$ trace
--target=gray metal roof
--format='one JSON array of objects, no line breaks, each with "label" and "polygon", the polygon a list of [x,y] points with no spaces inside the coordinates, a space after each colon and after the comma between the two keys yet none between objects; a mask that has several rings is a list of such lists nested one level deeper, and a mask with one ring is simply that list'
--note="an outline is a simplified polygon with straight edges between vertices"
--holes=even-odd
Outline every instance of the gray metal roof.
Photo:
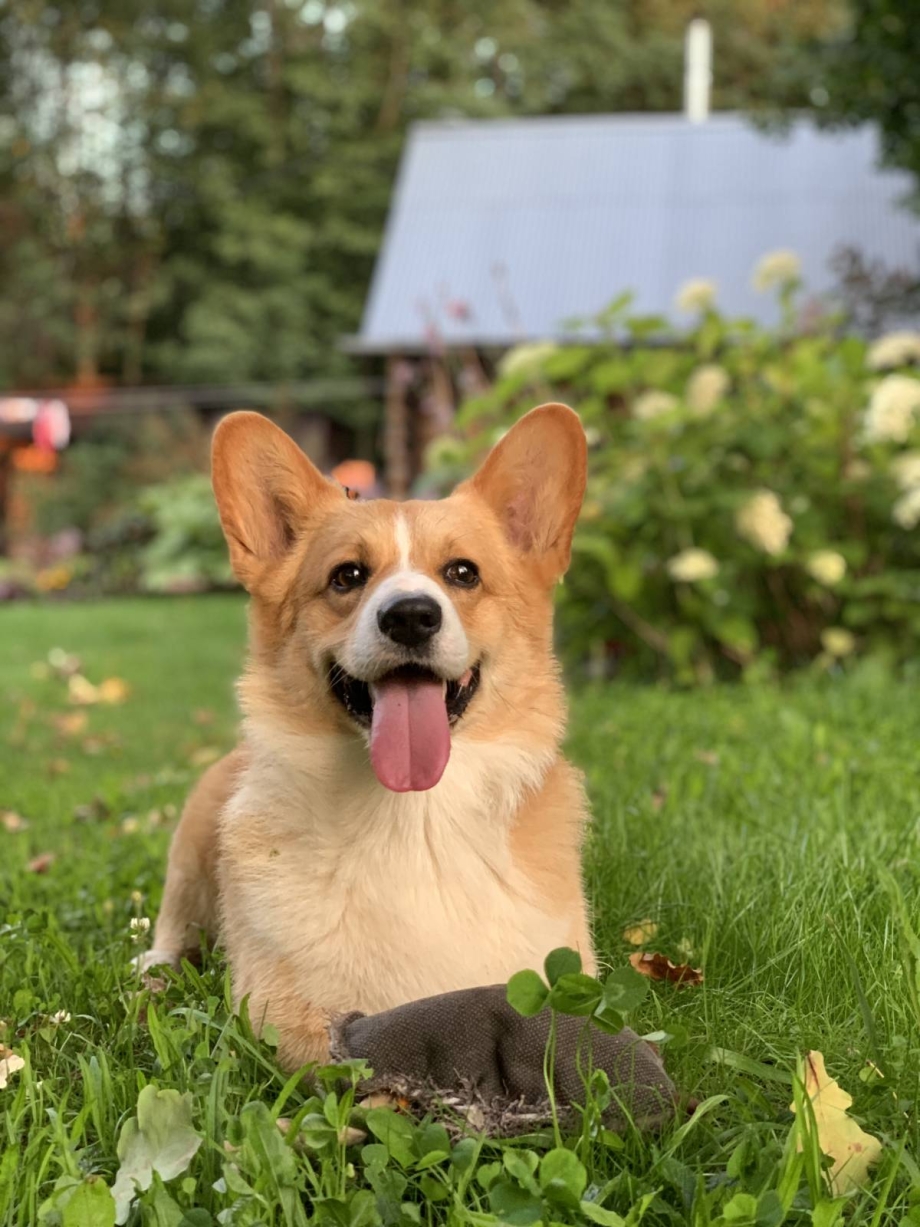
[{"label": "gray metal roof", "polygon": [[424,349],[435,333],[447,344],[507,345],[524,338],[560,337],[562,320],[599,310],[626,288],[636,291],[635,311],[662,313],[679,320],[672,301],[679,285],[695,276],[715,279],[723,309],[769,321],[776,313],[775,301],[752,291],[751,272],[760,255],[781,247],[798,252],[810,291],[830,289],[829,257],[846,244],[895,266],[915,265],[920,247],[920,220],[900,206],[912,183],[904,173],[878,169],[878,140],[872,127],[821,132],[806,120],[795,121],[786,137],[763,133],[739,115],[719,115],[700,125],[676,116],[612,116],[418,123],[407,141],[360,332],[349,347],[366,353]]}]

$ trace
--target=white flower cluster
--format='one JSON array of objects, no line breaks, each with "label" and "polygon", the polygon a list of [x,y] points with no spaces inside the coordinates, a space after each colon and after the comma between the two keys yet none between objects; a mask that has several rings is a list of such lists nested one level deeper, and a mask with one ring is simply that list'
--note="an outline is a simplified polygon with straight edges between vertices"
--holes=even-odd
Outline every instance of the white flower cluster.
[{"label": "white flower cluster", "polygon": [[730,386],[730,378],[726,370],[717,364],[706,364],[694,371],[687,383],[685,394],[687,402],[692,412],[697,416],[707,416],[725,396]]},{"label": "white flower cluster", "polygon": [[710,309],[715,305],[717,290],[716,283],[708,279],[696,278],[685,282],[680,288],[675,298],[675,304],[679,310],[688,313],[702,313]]},{"label": "white flower cluster", "polygon": [[814,579],[826,587],[832,587],[841,582],[846,574],[847,566],[845,558],[839,553],[832,550],[826,549],[813,552],[809,557],[805,565],[808,572]]},{"label": "white flower cluster", "polygon": [[902,453],[891,462],[890,471],[902,494],[892,508],[892,518],[897,525],[905,529],[913,529],[920,521],[920,451],[915,450]]},{"label": "white flower cluster", "polygon": [[865,435],[868,442],[905,442],[920,410],[920,380],[904,374],[893,374],[883,378],[874,389],[865,417]]},{"label": "white flower cluster", "polygon": [[678,404],[677,398],[667,392],[653,389],[642,393],[633,404],[633,415],[636,419],[646,421],[659,417],[676,409]]},{"label": "white flower cluster", "polygon": [[793,529],[793,521],[783,510],[780,500],[774,492],[763,489],[756,492],[736,513],[735,525],[738,534],[756,548],[769,555],[779,555],[785,550]]},{"label": "white flower cluster", "polygon": [[766,292],[774,288],[783,288],[799,280],[801,273],[801,260],[795,252],[787,249],[781,249],[766,254],[759,260],[753,272],[752,283],[755,290],[759,292]]},{"label": "white flower cluster", "polygon": [[557,352],[558,347],[554,341],[543,341],[522,343],[514,347],[504,354],[498,364],[499,374],[503,377],[534,372],[539,370],[545,360]]},{"label": "white flower cluster", "polygon": [[719,573],[719,563],[711,553],[701,548],[687,548],[672,557],[666,564],[668,573],[673,581],[691,583],[713,578]]},{"label": "white flower cluster", "polygon": [[854,635],[848,629],[841,627],[828,627],[823,630],[820,637],[823,648],[831,657],[842,658],[851,654],[857,645]]},{"label": "white flower cluster", "polygon": [[868,368],[875,370],[884,370],[898,367],[912,363],[920,363],[920,333],[906,330],[889,333],[876,340],[869,348],[866,360]]}]

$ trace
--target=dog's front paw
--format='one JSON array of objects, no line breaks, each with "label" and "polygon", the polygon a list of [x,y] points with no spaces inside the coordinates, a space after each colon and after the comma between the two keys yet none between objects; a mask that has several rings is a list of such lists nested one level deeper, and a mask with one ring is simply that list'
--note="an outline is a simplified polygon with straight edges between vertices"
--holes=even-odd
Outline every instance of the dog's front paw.
[{"label": "dog's front paw", "polygon": [[130,961],[137,974],[143,974],[155,967],[165,966],[177,971],[181,964],[182,956],[181,952],[155,948],[138,955]]},{"label": "dog's front paw", "polygon": [[[536,1127],[549,1119],[549,1098],[544,1078],[544,1061],[550,1026],[549,1010],[528,1019],[517,1014],[507,1003],[505,986],[499,985],[445,994],[413,1002],[374,1016],[352,1014],[339,1019],[332,1025],[331,1048],[334,1059],[364,1058],[374,1071],[366,1089],[394,1093],[426,1108],[439,1100],[463,1111],[470,1122],[493,1133],[512,1132]],[[610,1125],[624,1127],[629,1121],[641,1127],[655,1127],[674,1115],[676,1091],[657,1053],[630,1029],[612,1036],[587,1025],[584,1019],[560,1016],[556,1023],[556,1053],[553,1091],[561,1114],[574,1116],[574,1108],[585,1101],[584,1071],[591,1067],[606,1072],[614,1095],[605,1115]]]}]

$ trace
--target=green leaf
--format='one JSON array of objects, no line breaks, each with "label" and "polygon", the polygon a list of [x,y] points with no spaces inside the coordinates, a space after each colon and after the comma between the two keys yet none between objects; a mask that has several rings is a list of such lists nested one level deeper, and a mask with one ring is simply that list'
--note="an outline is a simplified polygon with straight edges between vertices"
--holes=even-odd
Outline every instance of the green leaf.
[{"label": "green leaf", "polygon": [[561,947],[550,952],[545,961],[544,968],[547,981],[552,988],[562,975],[580,973],[582,969],[582,961],[580,956],[575,950],[565,947]]},{"label": "green leaf", "polygon": [[366,1123],[368,1128],[387,1149],[388,1153],[401,1167],[407,1167],[413,1164],[416,1158],[416,1153],[414,1144],[416,1127],[410,1120],[389,1108],[380,1107],[370,1109],[366,1115]]},{"label": "green leaf", "polygon": [[292,1183],[296,1176],[296,1160],[290,1147],[286,1143],[269,1108],[262,1100],[256,1100],[247,1104],[240,1113],[240,1122],[243,1132],[244,1140],[243,1163],[252,1173],[269,1174],[277,1188],[282,1188]]},{"label": "green leaf", "polygon": [[158,1090],[152,1083],[139,1092],[136,1116],[129,1119],[122,1128],[117,1147],[120,1164],[112,1190],[116,1205],[116,1224],[125,1223],[137,1192],[149,1189],[155,1171],[163,1180],[169,1180],[185,1171],[201,1144],[202,1139],[192,1127],[192,1096],[173,1089]]},{"label": "green leaf", "polygon": [[579,1208],[585,1218],[604,1227],[625,1227],[625,1220],[615,1212],[604,1208],[590,1201],[582,1201]]},{"label": "green leaf", "polygon": [[603,984],[603,1005],[616,1012],[627,1013],[637,1008],[645,999],[650,989],[650,982],[648,978],[641,975],[630,966],[625,966],[615,970],[608,975]]},{"label": "green leaf", "polygon": [[75,1188],[64,1206],[61,1221],[62,1227],[114,1227],[115,1222],[116,1204],[105,1182],[99,1177],[89,1177],[86,1181]]},{"label": "green leaf", "polygon": [[595,1010],[602,998],[602,989],[600,984],[593,978],[582,973],[570,973],[561,976],[549,994],[549,1005],[560,1013],[576,1016],[588,1016]]},{"label": "green leaf", "polygon": [[503,1161],[504,1167],[510,1176],[518,1182],[522,1187],[536,1196],[539,1196],[539,1187],[534,1177],[539,1161],[537,1155],[531,1151],[521,1151],[514,1149],[509,1149],[504,1152]]},{"label": "green leaf", "polygon": [[524,1227],[542,1220],[542,1203],[540,1199],[509,1180],[502,1178],[493,1183],[489,1190],[489,1203],[492,1210],[502,1221]]},{"label": "green leaf", "polygon": [[530,1017],[539,1013],[546,1003],[550,991],[537,972],[532,970],[525,970],[514,974],[508,982],[506,997],[509,1005],[518,1013],[525,1017]]},{"label": "green leaf", "polygon": [[542,1190],[549,1200],[570,1209],[577,1209],[582,1195],[587,1185],[587,1176],[584,1166],[572,1151],[562,1148],[556,1148],[545,1155],[540,1165],[539,1177]]}]

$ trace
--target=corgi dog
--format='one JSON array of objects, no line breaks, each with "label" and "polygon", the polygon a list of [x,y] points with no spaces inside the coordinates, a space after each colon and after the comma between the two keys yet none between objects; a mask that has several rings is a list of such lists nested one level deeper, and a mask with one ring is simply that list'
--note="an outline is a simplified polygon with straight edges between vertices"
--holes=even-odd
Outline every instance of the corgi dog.
[{"label": "corgi dog", "polygon": [[237,1006],[246,997],[253,1026],[275,1025],[280,1063],[288,1070],[328,1058],[329,1020],[351,1010],[373,1013],[441,992],[502,982],[521,968],[538,967],[554,947],[575,947],[589,973],[595,966],[581,872],[581,845],[587,810],[581,778],[560,752],[565,716],[564,695],[552,645],[553,591],[567,567],[586,480],[586,443],[578,416],[561,404],[531,410],[497,443],[476,474],[438,501],[355,501],[317,470],[286,434],[259,414],[238,411],[220,421],[212,445],[213,486],[234,572],[250,594],[248,661],[238,688],[243,718],[240,745],[208,770],[188,799],[172,843],[162,906],[144,967],[172,963],[199,947],[201,929],[227,951]]}]

